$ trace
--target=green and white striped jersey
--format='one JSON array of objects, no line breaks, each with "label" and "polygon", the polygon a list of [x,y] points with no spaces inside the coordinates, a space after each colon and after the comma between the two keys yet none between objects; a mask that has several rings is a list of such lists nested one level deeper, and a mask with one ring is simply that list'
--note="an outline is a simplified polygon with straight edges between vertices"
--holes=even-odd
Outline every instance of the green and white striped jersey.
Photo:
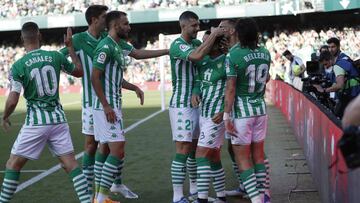
[{"label": "green and white striped jersey", "polygon": [[[111,36],[107,36],[107,37],[100,41],[95,51],[93,63],[93,67],[102,71],[103,71],[102,78],[101,77],[102,84],[102,88],[104,92],[106,98],[111,107],[121,109],[121,89],[123,77],[123,71],[125,67],[125,60],[124,55],[121,48]],[[98,97],[95,98],[93,109],[102,110],[103,108]]]},{"label": "green and white striped jersey", "polygon": [[226,55],[221,55],[213,59],[206,55],[204,59],[196,64],[196,68],[198,73],[196,76],[196,80],[194,89],[193,94],[198,92],[197,88],[200,87],[201,103],[201,116],[204,117],[209,118],[213,117],[216,113],[223,111],[224,105],[224,99],[226,80],[226,75],[224,63]]},{"label": "green and white striped jersey", "polygon": [[[84,72],[82,79],[83,92],[82,99],[82,107],[84,108],[88,107],[92,107],[93,102],[95,95],[95,93],[92,87],[91,80],[91,74],[93,65],[92,63],[93,61],[95,48],[97,47],[98,43],[109,34],[106,32],[101,33],[99,38],[97,39],[93,36],[87,31],[85,31],[80,33],[74,34],[72,39],[73,43],[74,49],[81,62]],[[120,40],[119,45],[122,49],[123,53],[125,56],[129,55],[134,48],[132,45],[128,44],[125,40]],[[68,51],[66,47],[59,51],[65,55],[68,55]]]},{"label": "green and white striped jersey", "polygon": [[179,37],[171,44],[169,52],[170,52],[171,69],[172,75],[172,96],[170,102],[170,107],[177,108],[191,107],[191,98],[193,86],[195,81],[194,79],[195,71],[193,62],[189,61],[188,57],[191,53],[197,47],[201,45],[201,41],[194,39],[190,44],[185,41],[182,37]]},{"label": "green and white striped jersey", "polygon": [[74,70],[74,65],[69,62],[62,54],[56,51],[47,51],[38,49],[27,53],[27,54],[15,62],[11,69],[9,77],[11,84],[20,83],[24,90],[24,97],[27,102],[27,112],[25,121],[25,125],[39,126],[44,125],[57,124],[66,122],[66,118],[59,100],[59,86],[60,72],[61,70],[69,74]]},{"label": "green and white striped jersey", "polygon": [[234,106],[234,114],[235,118],[252,117],[266,114],[266,105],[264,100],[264,96],[266,83],[269,73],[269,68],[271,60],[269,52],[266,48],[262,47],[253,50],[246,48],[242,48],[238,43],[230,49],[225,62],[227,77],[237,77],[236,86],[236,92]]}]

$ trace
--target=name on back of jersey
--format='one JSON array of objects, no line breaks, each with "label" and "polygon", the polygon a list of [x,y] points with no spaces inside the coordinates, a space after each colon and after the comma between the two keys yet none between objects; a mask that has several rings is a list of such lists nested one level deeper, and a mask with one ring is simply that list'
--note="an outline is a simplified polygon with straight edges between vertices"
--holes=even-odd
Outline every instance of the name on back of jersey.
[{"label": "name on back of jersey", "polygon": [[34,64],[36,63],[45,62],[50,62],[50,64],[53,60],[51,56],[35,56],[31,58],[25,62],[25,65],[29,67]]},{"label": "name on back of jersey", "polygon": [[254,53],[250,53],[243,57],[246,62],[248,62],[255,59],[261,59],[265,60],[270,61],[270,56],[268,54],[261,52],[258,52]]}]

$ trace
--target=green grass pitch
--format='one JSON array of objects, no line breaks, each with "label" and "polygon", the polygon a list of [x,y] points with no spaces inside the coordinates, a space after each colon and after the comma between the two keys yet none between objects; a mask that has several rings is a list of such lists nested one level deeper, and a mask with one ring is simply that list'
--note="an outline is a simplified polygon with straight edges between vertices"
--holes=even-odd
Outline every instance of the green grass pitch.
[{"label": "green grass pitch", "polygon": [[[123,171],[123,182],[130,188],[139,195],[139,199],[132,200],[126,199],[119,195],[112,195],[113,200],[119,200],[123,203],[129,202],[140,203],[162,203],[171,202],[172,198],[172,192],[170,170],[171,161],[174,154],[174,145],[172,141],[168,115],[168,111],[165,111],[139,126],[126,134],[126,152],[125,167]],[[78,202],[70,180],[64,170],[60,170],[14,195],[13,203],[33,202],[40,203],[72,203]],[[134,93],[128,92],[123,94],[123,112],[125,127],[134,123],[159,110],[160,110],[160,93],[157,91],[149,91],[145,93],[145,102],[144,106],[140,106],[139,101]],[[61,99],[70,126],[72,138],[76,154],[83,151],[84,136],[81,133],[81,108],[80,104],[81,98],[80,94],[62,94]],[[15,112],[11,117],[12,127],[10,131],[6,134],[1,128],[0,133],[0,170],[4,170],[12,145],[24,120],[25,114],[20,112],[25,112],[25,106],[24,99],[21,99]],[[28,162],[24,170],[47,170],[58,163],[57,159],[51,155],[46,147],[39,160]],[[223,164],[225,168],[227,176],[227,188],[231,188],[236,187],[237,183],[231,168],[230,160],[225,149],[223,151]],[[26,181],[40,173],[21,173],[20,182]],[[4,109],[6,97],[0,97],[0,114],[2,114]],[[0,173],[0,183],[3,179],[3,173]],[[167,104],[169,100],[170,93],[167,93]],[[185,183],[187,193],[188,183]]]}]

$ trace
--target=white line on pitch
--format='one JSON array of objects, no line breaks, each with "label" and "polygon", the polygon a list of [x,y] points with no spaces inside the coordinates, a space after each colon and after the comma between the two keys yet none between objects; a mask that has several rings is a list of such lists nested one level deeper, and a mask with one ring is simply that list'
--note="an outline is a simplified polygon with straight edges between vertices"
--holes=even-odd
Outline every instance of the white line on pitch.
[{"label": "white line on pitch", "polygon": [[[21,173],[40,173],[45,171],[47,170],[21,170]],[[0,173],[5,173],[5,171],[0,171]]]},{"label": "white line on pitch", "polygon": [[[23,190],[28,187],[53,173],[57,171],[61,168],[60,164],[57,164],[51,168],[32,178],[26,181],[19,185],[15,193],[19,192]],[[125,132],[126,133],[132,130],[141,124],[145,122],[163,112],[163,110],[160,110],[156,112],[133,124],[124,130]],[[83,156],[83,151],[75,156],[77,160]]]}]

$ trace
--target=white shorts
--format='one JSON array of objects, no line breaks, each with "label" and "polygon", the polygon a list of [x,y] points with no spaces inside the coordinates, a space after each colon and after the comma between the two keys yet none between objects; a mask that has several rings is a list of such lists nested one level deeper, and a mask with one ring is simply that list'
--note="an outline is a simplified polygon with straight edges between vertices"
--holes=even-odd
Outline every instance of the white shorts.
[{"label": "white shorts", "polygon": [[108,122],[104,111],[102,110],[97,110],[93,109],[94,131],[94,136],[95,140],[103,144],[103,143],[116,142],[120,142],[125,141],[123,126],[122,113],[120,109],[113,109],[115,112],[117,120],[114,124]]},{"label": "white shorts", "polygon": [[216,124],[211,120],[213,119],[209,118],[200,117],[200,135],[198,143],[198,146],[210,148],[219,148],[223,145],[225,128],[224,123],[224,122],[219,123],[221,124]]},{"label": "white shorts", "polygon": [[68,154],[74,152],[74,150],[72,142],[68,124],[66,123],[59,124],[40,126],[27,126],[23,125],[13,146],[11,152],[11,154],[27,158],[33,160],[38,159],[46,144],[48,144],[49,149],[53,155],[60,156]]},{"label": "white shorts", "polygon": [[172,136],[174,141],[185,142],[192,142],[193,139],[198,139],[199,135],[199,118],[200,112],[198,108],[169,108],[169,113],[170,121],[172,132]]},{"label": "white shorts", "polygon": [[93,114],[92,110],[93,111],[92,107],[83,107],[82,110],[82,133],[86,135],[94,135]]},{"label": "white shorts", "polygon": [[267,126],[268,118],[267,114],[262,116],[250,117],[248,118],[234,119],[234,126],[237,132],[237,137],[233,136],[231,136],[231,143],[234,145],[250,145],[248,144],[259,142],[265,139],[267,132]]}]

